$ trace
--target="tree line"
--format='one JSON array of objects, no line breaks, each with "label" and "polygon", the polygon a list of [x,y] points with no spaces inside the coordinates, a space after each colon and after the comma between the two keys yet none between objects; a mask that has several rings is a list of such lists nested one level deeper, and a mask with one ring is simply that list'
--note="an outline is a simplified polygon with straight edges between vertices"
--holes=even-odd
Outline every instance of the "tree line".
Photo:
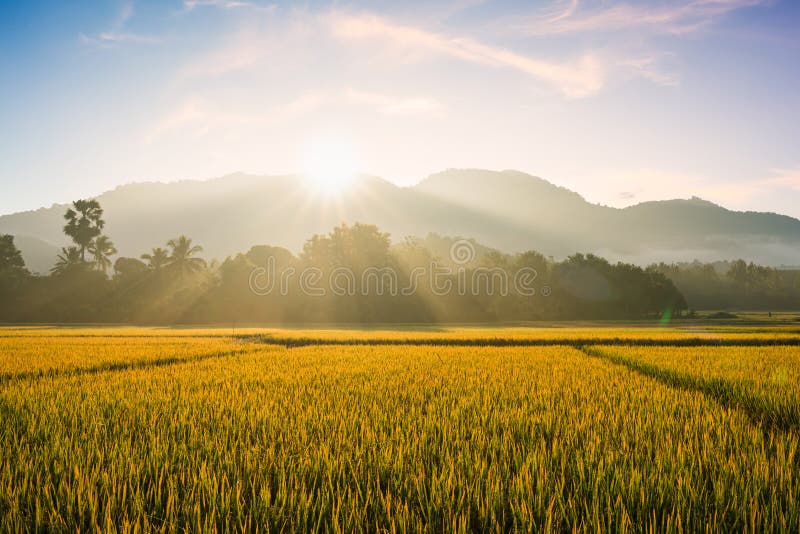
[{"label": "tree line", "polygon": [[758,265],[739,259],[734,261],[705,263],[697,261],[684,263],[660,263],[650,267],[670,278],[687,298],[694,309],[732,310],[795,311],[800,309],[800,269],[780,269]]},{"label": "tree line", "polygon": [[[28,272],[11,236],[0,236],[0,321],[13,322],[249,323],[485,322],[554,319],[626,319],[680,317],[690,309],[775,308],[796,306],[800,292],[800,276],[739,261],[721,267],[702,264],[658,264],[643,268],[628,263],[613,263],[592,254],[575,254],[560,262],[534,251],[509,255],[466,240],[475,255],[466,261],[451,256],[455,240],[434,234],[392,244],[389,235],[368,224],[340,225],[326,234],[310,236],[297,256],[285,248],[260,245],[216,263],[203,260],[201,247],[186,236],[178,236],[136,258],[118,256],[112,240],[104,234],[103,208],[94,200],[78,200],[65,214],[64,232],[74,243],[62,249],[51,272],[44,277]],[[318,286],[331,281],[334,275],[342,286],[365,281],[357,275],[370,270],[370,283],[386,282],[386,273],[392,272],[400,291],[339,291],[330,287],[321,294],[300,277],[311,272]],[[275,281],[275,289],[267,294],[253,287],[253,273],[268,266],[279,276],[293,272],[293,277]],[[514,272],[526,272],[531,291],[498,291],[498,286],[515,284]],[[432,265],[442,270],[437,281],[417,272]],[[479,280],[478,287],[462,289],[463,281]],[[402,286],[414,280],[413,292]],[[442,285],[453,289],[442,293]],[[505,282],[500,274],[509,273]]]}]

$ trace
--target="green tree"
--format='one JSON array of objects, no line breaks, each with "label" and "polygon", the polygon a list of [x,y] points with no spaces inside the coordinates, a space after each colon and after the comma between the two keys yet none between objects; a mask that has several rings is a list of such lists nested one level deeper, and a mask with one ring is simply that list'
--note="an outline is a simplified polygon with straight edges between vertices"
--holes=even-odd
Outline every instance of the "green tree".
[{"label": "green tree", "polygon": [[15,293],[20,288],[22,283],[30,277],[30,273],[26,270],[24,261],[20,252],[14,244],[14,237],[11,235],[0,235],[0,294],[5,298],[10,293]]},{"label": "green tree", "polygon": [[749,276],[747,263],[743,259],[738,259],[732,263],[727,273],[727,277],[739,285],[740,289],[747,287],[749,280]]},{"label": "green tree", "polygon": [[20,251],[17,248],[14,243],[14,236],[10,235],[0,235],[0,273],[11,271],[25,270],[25,263]]},{"label": "green tree", "polygon": [[182,279],[185,274],[192,274],[200,271],[206,267],[206,262],[202,259],[193,256],[203,251],[202,246],[192,244],[192,239],[182,235],[177,238],[170,240],[167,244],[171,251],[169,259],[169,267],[177,271]]},{"label": "green tree", "polygon": [[72,246],[73,247],[61,248],[61,254],[57,255],[57,260],[50,272],[54,275],[61,275],[80,266],[85,264],[85,263],[81,256],[81,251],[78,247]]},{"label": "green tree", "polygon": [[106,221],[102,220],[103,210],[98,202],[93,199],[88,200],[78,200],[73,203],[73,207],[67,210],[64,217],[67,222],[63,229],[64,233],[72,239],[75,244],[79,249],[81,261],[85,261],[85,253],[93,240],[100,236]]},{"label": "green tree", "polygon": [[93,259],[94,267],[106,274],[112,264],[109,256],[115,255],[117,251],[110,239],[106,236],[100,235],[93,241],[89,245],[88,249]]},{"label": "green tree", "polygon": [[149,270],[146,264],[139,260],[134,258],[120,257],[114,263],[114,267],[115,275],[121,277],[132,277],[146,274]]},{"label": "green tree", "polygon": [[387,265],[390,260],[390,238],[388,233],[381,232],[377,226],[361,223],[357,223],[351,226],[344,224],[336,227],[328,235],[315,235],[305,243],[301,256],[303,260],[310,264],[324,269],[330,267],[348,267],[358,272],[367,267],[378,267]]},{"label": "green tree", "polygon": [[169,264],[170,260],[169,252],[165,249],[160,247],[157,247],[152,249],[151,253],[142,254],[140,258],[146,261],[149,268],[154,271],[159,271],[164,267]]},{"label": "green tree", "polygon": [[542,254],[536,251],[531,250],[518,254],[514,259],[514,266],[516,269],[525,268],[533,268],[537,273],[537,278],[540,280],[545,280],[549,275],[550,265],[546,257]]}]

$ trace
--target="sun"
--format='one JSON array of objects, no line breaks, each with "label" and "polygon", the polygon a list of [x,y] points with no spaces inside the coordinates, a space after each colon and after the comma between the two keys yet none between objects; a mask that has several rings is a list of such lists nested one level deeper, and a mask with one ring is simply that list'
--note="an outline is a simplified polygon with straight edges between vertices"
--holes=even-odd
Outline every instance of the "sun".
[{"label": "sun", "polygon": [[331,136],[323,138],[316,139],[307,146],[303,159],[304,177],[309,187],[315,192],[327,194],[336,194],[346,189],[355,179],[358,169],[358,160],[354,146],[349,140],[341,136]]}]

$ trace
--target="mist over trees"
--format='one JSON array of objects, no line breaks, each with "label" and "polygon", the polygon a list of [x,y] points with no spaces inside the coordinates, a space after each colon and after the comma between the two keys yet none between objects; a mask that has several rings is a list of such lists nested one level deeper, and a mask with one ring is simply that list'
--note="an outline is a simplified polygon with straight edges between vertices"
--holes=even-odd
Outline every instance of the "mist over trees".
[{"label": "mist over trees", "polygon": [[0,298],[8,299],[17,294],[22,290],[24,285],[30,278],[30,274],[25,267],[24,261],[20,252],[15,246],[13,236],[7,235],[0,235]]},{"label": "mist over trees", "polygon": [[661,273],[672,280],[679,289],[686,295],[694,309],[781,310],[797,310],[800,306],[800,270],[779,269],[762,266],[739,259],[732,262],[703,263],[699,262],[663,264],[652,265],[651,270]]},{"label": "mist over trees", "polygon": [[[506,252],[519,252],[531,249],[562,259],[576,252],[590,252],[599,256],[644,266],[654,262],[730,259],[741,258],[772,266],[800,264],[800,220],[778,214],[738,212],[696,198],[642,203],[621,209],[591,203],[577,193],[523,172],[452,169],[427,177],[415,186],[402,187],[375,176],[360,176],[336,195],[336,200],[312,193],[301,175],[272,176],[235,174],[209,180],[128,184],[96,196],[106,222],[102,231],[110,236],[122,256],[136,257],[184,233],[204,248],[205,258],[222,260],[260,244],[278,245],[298,253],[309,236],[327,232],[344,221],[370,223],[391,234],[394,242],[408,236],[425,236],[431,231],[443,236],[461,235]],[[0,234],[13,234],[30,271],[45,274],[51,269],[58,248],[65,246],[63,213],[73,205],[55,205],[31,211],[0,216]]]},{"label": "mist over trees", "polygon": [[739,261],[728,264],[659,264],[644,268],[625,263],[612,264],[599,256],[577,253],[560,262],[534,251],[507,255],[471,240],[431,234],[423,238],[411,237],[393,245],[389,234],[370,224],[338,225],[326,234],[310,235],[298,256],[282,247],[259,245],[217,263],[202,259],[203,247],[182,234],[136,257],[119,257],[110,236],[104,235],[103,209],[96,200],[79,200],[65,214],[64,232],[75,244],[62,249],[49,276],[36,276],[27,270],[11,235],[0,236],[0,321],[13,322],[240,323],[359,323],[508,322],[553,319],[631,319],[679,317],[690,309],[796,309],[800,295],[800,277],[796,271],[781,271]]}]

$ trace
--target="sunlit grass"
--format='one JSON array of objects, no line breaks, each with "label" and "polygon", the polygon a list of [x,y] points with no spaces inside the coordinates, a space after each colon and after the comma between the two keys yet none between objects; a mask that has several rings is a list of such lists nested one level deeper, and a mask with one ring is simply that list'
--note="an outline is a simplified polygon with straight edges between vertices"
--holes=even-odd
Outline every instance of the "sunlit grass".
[{"label": "sunlit grass", "polygon": [[791,346],[777,347],[592,347],[590,352],[606,357],[673,384],[704,391],[726,404],[741,407],[758,420],[770,425],[800,428],[800,348]]},{"label": "sunlit grass", "polygon": [[409,325],[404,327],[346,328],[290,328],[238,327],[234,326],[224,327],[190,328],[142,327],[80,327],[76,328],[50,327],[0,327],[0,337],[163,337],[235,337],[259,336],[266,340],[364,341],[377,340],[389,341],[430,340],[445,341],[449,339],[462,340],[490,339],[495,340],[581,340],[611,343],[618,341],[661,340],[661,341],[694,339],[711,343],[718,340],[800,340],[800,326],[780,326],[758,327],[719,325],[664,327],[642,326],[590,326],[496,327],[440,326]]},{"label": "sunlit grass", "polygon": [[114,337],[0,337],[0,378],[62,373],[88,369],[101,370],[112,367],[174,362],[199,357],[209,357],[232,353],[239,353],[257,349],[258,345],[243,342],[229,338],[217,337],[145,337],[141,338],[120,336]]},{"label": "sunlit grass", "polygon": [[601,358],[594,358],[568,347],[317,346],[294,349],[267,347],[260,351],[160,367],[11,380],[0,391],[0,530],[75,530],[206,531],[217,530],[450,531],[567,530],[590,531],[750,531],[795,530],[800,527],[800,495],[797,432],[760,429],[744,412],[721,405],[700,392],[676,389]]}]

